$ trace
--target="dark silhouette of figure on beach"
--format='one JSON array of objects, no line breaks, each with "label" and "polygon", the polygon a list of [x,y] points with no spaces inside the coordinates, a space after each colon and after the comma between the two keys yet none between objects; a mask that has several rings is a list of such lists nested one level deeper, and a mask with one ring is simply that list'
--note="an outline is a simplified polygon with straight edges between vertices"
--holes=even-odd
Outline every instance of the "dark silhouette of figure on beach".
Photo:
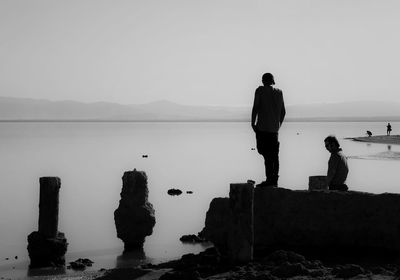
[{"label": "dark silhouette of figure on beach", "polygon": [[262,77],[263,86],[258,87],[255,92],[254,102],[252,110],[251,124],[256,136],[257,147],[258,153],[264,157],[266,180],[257,185],[259,186],[272,186],[277,187],[279,175],[279,149],[278,132],[284,119],[286,113],[282,91],[272,86],[275,84],[273,75],[270,73],[265,73]]},{"label": "dark silhouette of figure on beach", "polygon": [[387,134],[389,137],[392,130],[391,125],[389,122],[387,125]]},{"label": "dark silhouette of figure on beach", "polygon": [[372,132],[368,130],[367,129],[366,135],[367,133],[368,137],[371,137],[372,136]]},{"label": "dark silhouette of figure on beach", "polygon": [[346,191],[349,189],[345,183],[349,171],[346,157],[343,153],[339,143],[336,137],[331,135],[326,137],[324,141],[326,148],[331,154],[328,164],[327,180],[327,184],[330,190],[335,190]]}]

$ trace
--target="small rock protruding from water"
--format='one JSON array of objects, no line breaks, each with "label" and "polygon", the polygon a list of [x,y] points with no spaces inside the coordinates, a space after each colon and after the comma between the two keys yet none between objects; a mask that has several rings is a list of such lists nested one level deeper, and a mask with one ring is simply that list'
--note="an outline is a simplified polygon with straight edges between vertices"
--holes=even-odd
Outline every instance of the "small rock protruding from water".
[{"label": "small rock protruding from water", "polygon": [[152,234],[155,223],[155,211],[152,205],[148,200],[148,189],[146,172],[133,170],[125,172],[122,178],[123,184],[118,208],[114,211],[114,218],[117,231],[117,237],[121,239],[124,243],[125,251],[129,251],[142,248],[146,237]]},{"label": "small rock protruding from water", "polygon": [[71,268],[77,270],[83,270],[87,268],[85,267],[91,267],[94,262],[87,258],[81,259],[83,258],[80,258],[72,262],[70,262],[70,266],[67,268]]},{"label": "small rock protruding from water", "polygon": [[181,236],[180,241],[183,243],[200,243],[207,242],[207,240],[198,235],[192,234],[188,234],[190,235],[185,235]]},{"label": "small rock protruding from water", "polygon": [[173,196],[177,195],[181,195],[182,193],[183,192],[179,189],[171,188],[173,189],[170,189],[166,192],[170,195]]}]

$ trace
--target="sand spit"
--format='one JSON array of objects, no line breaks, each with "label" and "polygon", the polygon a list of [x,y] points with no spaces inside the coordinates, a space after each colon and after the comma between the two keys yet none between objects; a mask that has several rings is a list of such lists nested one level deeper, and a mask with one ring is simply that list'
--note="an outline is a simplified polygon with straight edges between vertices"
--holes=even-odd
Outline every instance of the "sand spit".
[{"label": "sand spit", "polygon": [[377,136],[373,136],[367,137],[369,136],[359,137],[354,137],[344,138],[347,139],[355,141],[372,143],[387,144],[395,144],[400,145],[400,135],[388,135],[390,136],[384,135],[375,135]]}]

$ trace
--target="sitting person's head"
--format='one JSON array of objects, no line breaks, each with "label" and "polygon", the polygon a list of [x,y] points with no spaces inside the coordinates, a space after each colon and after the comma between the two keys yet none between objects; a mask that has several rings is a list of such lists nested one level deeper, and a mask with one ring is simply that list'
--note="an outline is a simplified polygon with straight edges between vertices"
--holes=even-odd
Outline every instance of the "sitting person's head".
[{"label": "sitting person's head", "polygon": [[340,146],[340,145],[337,139],[334,135],[329,135],[329,136],[325,138],[324,142],[325,144],[325,148],[331,153],[337,152],[339,150]]},{"label": "sitting person's head", "polygon": [[275,84],[273,75],[270,73],[265,73],[262,77],[262,82],[264,85],[265,86],[270,86]]}]

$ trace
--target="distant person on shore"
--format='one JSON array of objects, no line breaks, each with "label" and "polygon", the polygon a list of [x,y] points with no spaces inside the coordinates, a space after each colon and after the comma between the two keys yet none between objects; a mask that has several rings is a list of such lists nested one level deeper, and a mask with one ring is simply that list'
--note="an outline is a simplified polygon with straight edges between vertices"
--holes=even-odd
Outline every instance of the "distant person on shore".
[{"label": "distant person on shore", "polygon": [[339,143],[336,137],[331,135],[326,137],[324,141],[326,148],[331,154],[328,164],[327,180],[327,184],[330,190],[335,190],[346,191],[349,189],[345,183],[349,171],[346,157],[343,153]]},{"label": "distant person on shore", "polygon": [[388,135],[389,137],[392,130],[391,125],[389,122],[387,125],[387,137]]},{"label": "distant person on shore", "polygon": [[258,153],[262,155],[264,159],[266,178],[266,180],[256,186],[269,186],[278,187],[279,170],[279,149],[278,132],[284,119],[286,113],[282,91],[272,86],[275,84],[273,75],[270,73],[265,73],[262,77],[263,86],[258,87],[255,92],[254,102],[252,110],[251,125],[256,135],[256,140]]}]

